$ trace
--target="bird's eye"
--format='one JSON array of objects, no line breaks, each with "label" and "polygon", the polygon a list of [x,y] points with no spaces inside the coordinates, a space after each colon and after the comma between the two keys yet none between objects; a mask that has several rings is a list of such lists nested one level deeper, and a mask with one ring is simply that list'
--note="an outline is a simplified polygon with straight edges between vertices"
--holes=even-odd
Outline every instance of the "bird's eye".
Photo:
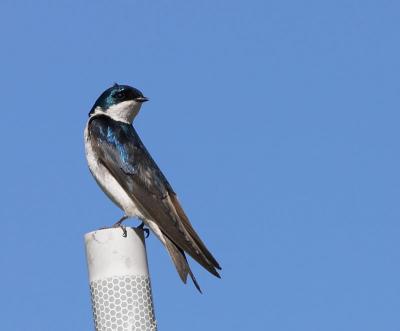
[{"label": "bird's eye", "polygon": [[121,91],[122,92],[119,92],[115,93],[114,97],[118,99],[123,99],[125,95],[125,93]]}]

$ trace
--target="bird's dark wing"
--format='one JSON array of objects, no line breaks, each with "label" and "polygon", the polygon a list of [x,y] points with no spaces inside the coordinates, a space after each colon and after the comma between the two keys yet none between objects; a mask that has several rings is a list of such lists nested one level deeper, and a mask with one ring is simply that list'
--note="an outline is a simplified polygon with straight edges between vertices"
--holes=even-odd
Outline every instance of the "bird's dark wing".
[{"label": "bird's dark wing", "polygon": [[[92,143],[92,147],[100,161],[112,174],[144,214],[156,223],[162,232],[168,239],[166,245],[182,279],[186,281],[187,274],[190,274],[196,285],[198,286],[184,256],[183,251],[186,252],[211,273],[219,278],[219,273],[215,270],[220,268],[219,264],[208,250],[191,225],[179,202],[171,186],[148,152],[134,129],[131,125],[115,121],[103,115],[93,117],[89,123],[88,131]],[[179,255],[178,251],[184,257],[185,263]],[[187,270],[182,266],[187,265]]]}]

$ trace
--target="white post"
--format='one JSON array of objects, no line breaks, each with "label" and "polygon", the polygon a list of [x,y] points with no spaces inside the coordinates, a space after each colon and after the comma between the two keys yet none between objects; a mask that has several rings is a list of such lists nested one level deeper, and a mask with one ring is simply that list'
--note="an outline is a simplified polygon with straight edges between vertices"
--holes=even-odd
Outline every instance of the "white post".
[{"label": "white post", "polygon": [[127,234],[124,238],[122,228],[110,228],[92,232],[85,234],[86,255],[89,274],[90,289],[95,327],[96,331],[108,331],[157,330],[154,312],[143,230],[126,227]]}]

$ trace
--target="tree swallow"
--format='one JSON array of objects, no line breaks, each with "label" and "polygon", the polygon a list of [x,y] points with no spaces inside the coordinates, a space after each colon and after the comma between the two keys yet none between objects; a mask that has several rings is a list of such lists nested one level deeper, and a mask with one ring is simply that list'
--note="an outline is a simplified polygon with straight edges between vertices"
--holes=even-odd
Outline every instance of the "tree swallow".
[{"label": "tree swallow", "polygon": [[167,180],[145,147],[131,123],[139,111],[143,103],[149,100],[140,91],[130,86],[116,84],[103,92],[90,110],[89,117],[84,133],[86,156],[90,170],[96,181],[104,192],[118,207],[124,211],[124,215],[115,225],[120,225],[125,218],[136,217],[149,227],[164,245],[169,253],[181,279],[185,283],[189,274],[197,289],[201,292],[200,288],[188,264],[185,253],[189,255],[213,275],[220,278],[217,269],[221,269],[219,265],[195,231],[179,202],[176,194]]}]

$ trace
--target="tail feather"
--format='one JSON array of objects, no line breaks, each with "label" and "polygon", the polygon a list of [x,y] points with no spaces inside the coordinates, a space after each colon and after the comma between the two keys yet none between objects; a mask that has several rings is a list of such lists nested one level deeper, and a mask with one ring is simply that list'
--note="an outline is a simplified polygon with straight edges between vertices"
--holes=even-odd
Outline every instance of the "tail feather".
[{"label": "tail feather", "polygon": [[189,274],[195,286],[200,293],[202,293],[201,289],[195,277],[190,268],[187,260],[183,250],[177,246],[166,236],[164,236],[165,244],[172,259],[180,277],[182,281],[186,284],[187,280],[187,275]]}]

